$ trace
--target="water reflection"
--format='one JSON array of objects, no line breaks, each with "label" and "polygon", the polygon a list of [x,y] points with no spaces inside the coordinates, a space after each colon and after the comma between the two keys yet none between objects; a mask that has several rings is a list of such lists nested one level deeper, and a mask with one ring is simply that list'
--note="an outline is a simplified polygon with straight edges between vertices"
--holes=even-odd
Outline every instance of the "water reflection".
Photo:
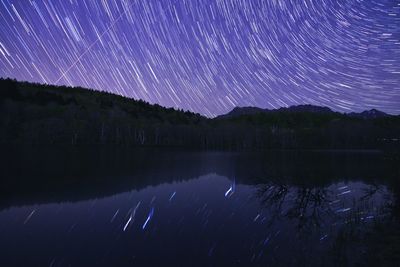
[{"label": "water reflection", "polygon": [[[25,171],[15,176],[20,181],[26,181],[33,189],[23,185],[17,198],[8,193],[3,196],[3,209],[0,213],[0,262],[5,266],[60,266],[177,266],[256,266],[268,264],[276,266],[323,266],[344,265],[338,259],[346,258],[345,264],[354,264],[365,254],[359,245],[349,245],[343,252],[341,241],[349,232],[365,233],[377,222],[389,217],[396,198],[391,187],[396,174],[391,166],[385,165],[377,155],[328,155],[324,154],[295,156],[291,155],[268,155],[216,153],[160,152],[148,152],[132,155],[123,160],[134,161],[134,169],[122,162],[109,167],[114,174],[115,188],[107,178],[109,172],[103,173],[104,178],[92,178],[98,171],[84,171],[82,175],[76,172],[77,177],[89,180],[82,182],[75,178],[70,185],[67,181],[70,175],[63,176],[56,171],[40,178],[52,193],[42,189],[37,193],[36,188],[41,187],[27,180]],[[59,174],[59,182],[68,187],[66,191],[53,180],[55,174]],[[153,162],[144,164],[151,157]]]},{"label": "water reflection", "polygon": [[[272,214],[274,219],[285,217],[296,221],[298,229],[319,227],[327,224],[328,221],[335,221],[331,224],[337,224],[337,220],[342,218],[344,214],[349,214],[361,221],[375,218],[378,207],[383,208],[387,208],[392,204],[390,200],[394,198],[384,186],[374,185],[370,185],[360,182],[352,182],[348,183],[337,183],[324,188],[316,187],[292,187],[286,184],[271,183],[259,185],[257,194],[263,206]],[[380,214],[377,216],[384,216],[384,214]]]}]

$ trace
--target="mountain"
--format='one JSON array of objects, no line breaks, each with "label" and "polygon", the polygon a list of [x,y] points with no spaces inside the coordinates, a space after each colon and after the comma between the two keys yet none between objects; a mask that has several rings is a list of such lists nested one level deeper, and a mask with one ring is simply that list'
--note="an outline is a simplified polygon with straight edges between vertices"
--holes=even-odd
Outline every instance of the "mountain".
[{"label": "mountain", "polygon": [[385,117],[392,116],[388,114],[381,111],[374,109],[370,109],[372,110],[367,110],[360,113],[354,113],[354,112],[347,114],[351,117],[366,119],[373,119]]},{"label": "mountain", "polygon": [[216,119],[228,118],[241,116],[244,115],[251,115],[259,113],[268,112],[269,110],[256,107],[236,107],[228,113],[216,117]]},{"label": "mountain", "polygon": [[221,119],[232,118],[241,116],[246,115],[251,115],[263,113],[274,113],[281,112],[298,113],[302,112],[309,113],[316,113],[325,114],[334,113],[330,108],[326,107],[317,106],[306,104],[308,105],[299,105],[288,107],[282,107],[278,109],[274,109],[272,110],[268,109],[264,109],[256,107],[236,107],[232,110],[226,114],[221,115],[216,117],[216,119]]},{"label": "mountain", "polygon": [[181,147],[207,149],[357,149],[380,149],[387,147],[397,150],[400,137],[400,116],[391,116],[375,110],[354,114],[345,114],[334,112],[328,108],[309,105],[302,105],[272,110],[250,107],[237,107],[227,114],[211,119],[191,112],[149,104],[141,100],[132,99],[109,93],[76,87],[54,86],[23,82],[7,79],[0,79],[0,144],[33,145],[109,145],[132,146]]},{"label": "mountain", "polygon": [[287,107],[282,107],[278,109],[274,109],[272,110],[268,109],[264,109],[256,107],[236,107],[231,111],[226,114],[215,117],[219,119],[225,118],[229,118],[238,117],[244,115],[251,115],[263,113],[274,113],[281,112],[298,113],[302,112],[309,113],[316,113],[325,114],[334,113],[330,108],[326,107],[316,106],[307,104],[305,105],[299,105]]},{"label": "mountain", "polygon": [[334,113],[331,109],[327,107],[315,106],[313,105],[308,104],[304,105],[299,105],[288,107],[279,108],[277,111],[286,112],[300,112],[317,113],[324,114]]},{"label": "mountain", "polygon": [[[277,113],[281,112],[296,113],[304,113],[327,114],[340,114],[337,112],[333,112],[330,108],[326,107],[318,106],[307,104],[303,105],[298,105],[287,107],[282,107],[278,109],[274,109],[272,110],[268,109],[264,109],[256,107],[236,107],[231,111],[226,114],[215,117],[218,119],[224,119],[237,117],[245,115],[251,115],[263,113]],[[374,109],[370,109],[372,110],[367,110],[359,113],[351,112],[353,113],[344,114],[342,115],[348,116],[353,118],[372,119],[385,117],[392,116],[381,111]]]}]

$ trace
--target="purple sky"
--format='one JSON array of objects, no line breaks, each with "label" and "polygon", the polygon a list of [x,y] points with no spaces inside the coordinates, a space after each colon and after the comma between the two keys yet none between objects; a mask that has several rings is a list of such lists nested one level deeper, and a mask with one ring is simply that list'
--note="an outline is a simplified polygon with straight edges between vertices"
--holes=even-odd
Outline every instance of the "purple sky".
[{"label": "purple sky", "polygon": [[327,106],[335,110],[346,112],[375,108],[394,114],[400,114],[400,1],[373,0],[308,0],[304,1],[274,0],[214,0],[54,0],[0,0],[0,76],[51,84],[80,86],[109,91],[153,103],[185,109],[212,116],[227,112],[236,106],[255,106],[270,108],[306,103]]}]

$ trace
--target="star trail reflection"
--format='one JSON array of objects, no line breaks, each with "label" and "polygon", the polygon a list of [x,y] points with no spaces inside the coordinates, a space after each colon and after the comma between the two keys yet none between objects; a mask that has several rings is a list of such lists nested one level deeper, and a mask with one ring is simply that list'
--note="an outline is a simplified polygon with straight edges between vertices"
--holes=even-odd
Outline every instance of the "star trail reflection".
[{"label": "star trail reflection", "polygon": [[[308,151],[238,152],[221,152],[148,149],[102,150],[90,148],[62,149],[46,149],[34,147],[14,151],[2,151],[1,160],[8,168],[3,170],[0,182],[0,266],[7,266],[219,266],[335,266],[346,261],[351,266],[365,266],[370,264],[366,256],[374,256],[396,244],[396,234],[398,230],[399,184],[399,165],[385,159],[382,154],[374,152],[312,152]],[[376,250],[371,235],[387,238],[393,242]],[[45,163],[50,168],[42,168]]]},{"label": "star trail reflection", "polygon": [[[370,227],[376,215],[379,220],[388,215],[384,212],[388,190],[383,186],[375,194],[363,199],[364,192],[370,186],[361,182],[350,182],[346,185],[352,189],[352,195],[335,196],[335,192],[343,183],[335,183],[325,188],[317,189],[288,186],[286,192],[276,190],[277,186],[269,183],[252,186],[241,184],[236,184],[236,192],[227,199],[224,196],[225,187],[231,184],[227,177],[210,174],[188,181],[151,187],[137,191],[133,191],[94,201],[83,201],[75,203],[44,204],[31,207],[13,208],[0,212],[0,227],[9,229],[3,235],[0,246],[14,239],[21,246],[13,252],[18,253],[30,246],[39,239],[43,240],[35,245],[34,254],[25,259],[34,265],[44,265],[52,261],[61,266],[76,266],[93,265],[100,266],[137,264],[141,266],[174,265],[190,265],[194,266],[234,264],[244,266],[264,264],[282,264],[286,266],[304,261],[303,257],[309,258],[305,262],[309,264],[330,266],[330,261],[324,262],[314,258],[318,254],[323,255],[322,259],[330,259],[330,247],[335,241],[339,232],[348,227],[361,231]],[[169,194],[173,190],[179,190],[180,196],[171,203]],[[30,232],[31,240],[21,243],[26,232]],[[316,197],[323,191],[325,199],[317,202]],[[335,205],[328,205],[331,198],[339,198]],[[10,252],[1,257],[3,263],[9,263],[7,259]],[[64,243],[61,247],[52,247],[53,242]],[[128,218],[116,215],[120,212],[129,214]],[[148,205],[154,205],[147,210],[142,207]],[[90,246],[92,253],[84,248]],[[139,203],[132,209],[132,203]],[[10,219],[15,223],[9,224]],[[2,251],[9,250],[4,247]]]}]

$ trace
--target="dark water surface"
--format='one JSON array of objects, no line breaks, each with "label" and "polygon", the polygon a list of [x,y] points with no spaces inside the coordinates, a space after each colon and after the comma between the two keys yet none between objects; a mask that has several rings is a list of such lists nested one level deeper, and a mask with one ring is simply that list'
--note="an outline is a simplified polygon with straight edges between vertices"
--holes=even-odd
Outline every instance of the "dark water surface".
[{"label": "dark water surface", "polygon": [[2,153],[0,212],[0,266],[274,266],[343,266],[360,264],[368,254],[370,245],[365,237],[374,231],[376,224],[391,220],[398,205],[398,166],[392,162],[387,162],[381,153],[279,151],[263,153],[196,152],[156,150],[97,150],[88,149],[4,149]]}]

